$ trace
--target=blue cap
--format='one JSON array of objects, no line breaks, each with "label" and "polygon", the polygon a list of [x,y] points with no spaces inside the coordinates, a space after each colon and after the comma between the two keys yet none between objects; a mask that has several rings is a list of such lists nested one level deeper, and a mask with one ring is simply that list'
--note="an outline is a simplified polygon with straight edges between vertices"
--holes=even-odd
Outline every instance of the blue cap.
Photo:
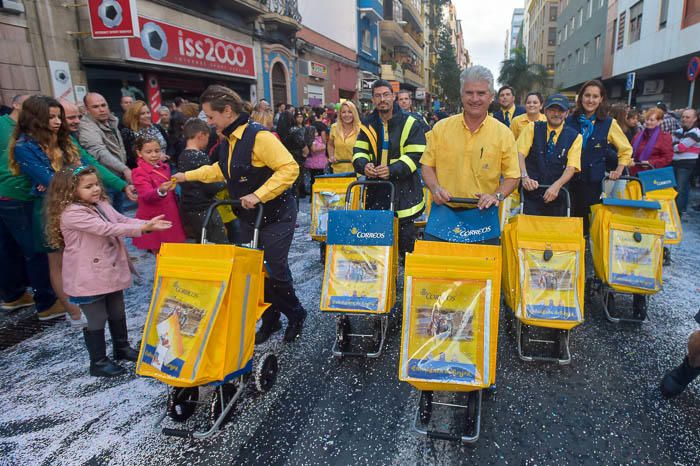
[{"label": "blue cap", "polygon": [[544,110],[552,106],[559,106],[562,110],[567,111],[570,107],[570,103],[567,97],[561,94],[553,94],[548,97],[545,103]]}]

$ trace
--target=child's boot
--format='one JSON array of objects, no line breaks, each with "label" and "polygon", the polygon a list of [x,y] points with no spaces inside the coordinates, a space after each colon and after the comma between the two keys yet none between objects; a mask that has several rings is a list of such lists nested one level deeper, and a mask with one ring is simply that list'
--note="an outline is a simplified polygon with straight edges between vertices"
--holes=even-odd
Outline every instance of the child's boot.
[{"label": "child's boot", "polygon": [[125,369],[111,361],[106,355],[106,345],[104,335],[104,329],[96,330],[91,330],[83,329],[83,334],[90,358],[90,375],[98,377],[111,377],[120,375],[124,373]]},{"label": "child's boot", "polygon": [[134,350],[129,344],[127,327],[126,322],[126,317],[119,320],[108,320],[110,331],[112,337],[114,357],[115,360],[126,360],[134,362],[138,361],[138,351]]}]

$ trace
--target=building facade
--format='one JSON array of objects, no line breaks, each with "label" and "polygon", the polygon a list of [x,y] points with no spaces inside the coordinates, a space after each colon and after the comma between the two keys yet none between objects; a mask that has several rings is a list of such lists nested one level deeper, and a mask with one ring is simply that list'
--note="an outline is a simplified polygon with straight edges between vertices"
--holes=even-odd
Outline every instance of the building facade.
[{"label": "building facade", "polygon": [[[636,83],[633,93],[633,104],[643,108],[654,105],[657,101],[665,101],[670,108],[682,108],[688,106],[689,89],[690,85],[686,75],[688,63],[693,56],[700,56],[700,2],[689,0],[611,0],[608,15],[608,27],[612,34],[607,42],[605,67],[603,77],[612,98],[627,99],[625,86],[627,73],[636,72]],[[700,96],[697,92],[691,106],[700,107]]]},{"label": "building facade", "polygon": [[383,3],[379,0],[357,0],[357,23],[358,27],[357,50],[360,83],[358,87],[359,92],[358,97],[360,101],[367,105],[371,99],[370,87],[372,82],[380,77],[381,71],[381,57],[380,53],[381,49],[379,29],[379,24],[383,19]]},{"label": "building facade", "polygon": [[576,91],[581,84],[588,80],[601,78],[602,73],[603,61],[605,53],[604,48],[606,34],[607,8],[608,0],[561,0],[558,10],[557,29],[557,46],[555,54],[555,64],[554,87],[566,91]]},{"label": "building facade", "polygon": [[358,48],[357,5],[353,2],[329,2],[325,0],[305,0],[299,3],[300,13],[302,17],[302,29],[297,33],[298,67],[298,91],[300,104],[318,106],[336,103],[342,100],[357,98],[358,76]]},{"label": "building facade", "polygon": [[512,15],[510,28],[506,32],[506,38],[504,50],[504,59],[512,58],[515,47],[516,49],[518,37],[521,32],[521,29],[524,19],[525,8],[514,8]]},{"label": "building facade", "polygon": [[127,94],[147,101],[152,109],[177,96],[195,100],[209,84],[224,84],[238,92],[245,99],[255,101],[264,96],[273,101],[296,102],[295,70],[296,52],[293,46],[295,34],[301,27],[295,0],[279,1],[269,5],[261,1],[243,0],[200,4],[186,0],[138,0],[136,4],[141,35],[127,39],[91,39],[89,13],[86,3],[22,2],[25,11],[14,13],[0,11],[0,25],[3,37],[14,37],[20,55],[11,57],[2,66],[1,84],[4,104],[11,95],[23,92],[38,92],[79,101],[86,91],[98,91],[105,96],[112,109],[117,110],[120,96]]},{"label": "building facade", "polygon": [[526,54],[529,63],[534,63],[544,65],[553,76],[554,71],[556,44],[558,11],[559,5],[559,0],[529,0],[526,10],[528,20],[524,26],[523,36],[526,49]]}]

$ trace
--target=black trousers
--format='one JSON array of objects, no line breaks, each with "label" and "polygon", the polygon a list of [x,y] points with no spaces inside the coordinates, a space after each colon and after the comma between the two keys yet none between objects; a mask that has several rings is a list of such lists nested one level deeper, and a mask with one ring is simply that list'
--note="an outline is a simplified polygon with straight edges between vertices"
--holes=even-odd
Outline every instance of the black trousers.
[{"label": "black trousers", "polygon": [[529,215],[549,216],[556,217],[566,216],[566,206],[564,197],[562,194],[555,200],[549,203],[545,203],[543,198],[544,190],[536,190],[532,192],[523,192],[523,213]]},{"label": "black trousers", "polygon": [[600,182],[593,183],[589,183],[578,181],[571,181],[570,188],[572,207],[572,216],[583,218],[584,235],[588,235],[590,224],[589,215],[590,217],[590,207],[601,202],[600,198],[602,191],[602,187]]},{"label": "black trousers", "polygon": [[398,240],[399,256],[402,257],[407,253],[413,252],[415,242],[417,233],[414,221],[414,218],[409,220],[399,220],[398,233],[399,237]]},{"label": "black trousers", "polygon": [[[285,315],[290,322],[305,319],[306,313],[294,290],[292,277],[288,262],[288,255],[294,233],[297,214],[295,202],[293,196],[288,196],[287,200],[280,209],[278,219],[265,225],[260,229],[258,247],[263,250],[265,263],[269,275],[265,282],[265,300],[272,305],[262,316],[263,325],[270,325],[278,320],[281,313]],[[253,224],[240,220],[240,237],[243,244],[251,241],[253,236]]]}]

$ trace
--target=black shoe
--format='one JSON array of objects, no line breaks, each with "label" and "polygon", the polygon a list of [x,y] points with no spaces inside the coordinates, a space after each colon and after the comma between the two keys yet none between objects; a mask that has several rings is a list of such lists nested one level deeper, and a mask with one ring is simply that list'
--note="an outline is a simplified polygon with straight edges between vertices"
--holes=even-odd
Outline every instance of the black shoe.
[{"label": "black shoe", "polygon": [[641,295],[633,294],[633,313],[634,317],[641,320],[645,320],[647,316],[647,300],[645,295]]},{"label": "black shoe", "polygon": [[663,252],[663,266],[667,266],[671,265],[671,256],[670,251],[668,248],[664,247]]},{"label": "black shoe", "polygon": [[277,332],[281,330],[282,326],[281,322],[278,320],[268,327],[263,323],[260,328],[255,335],[255,344],[261,344],[265,342],[270,338],[272,334]]},{"label": "black shoe", "polygon": [[667,398],[672,398],[677,396],[683,392],[689,383],[693,381],[700,373],[700,368],[694,368],[690,366],[687,355],[681,365],[670,371],[664,376],[661,382],[660,389],[663,396]]},{"label": "black shoe", "polygon": [[104,336],[104,329],[89,331],[84,328],[83,333],[90,358],[90,375],[100,377],[111,377],[120,375],[124,373],[125,369],[111,361],[106,355],[106,346]]},{"label": "black shoe", "polygon": [[127,329],[126,320],[127,319],[123,318],[119,320],[108,320],[108,324],[109,326],[113,344],[113,356],[115,360],[125,360],[137,362],[139,353],[129,345]]},{"label": "black shoe", "polygon": [[303,326],[306,317],[305,313],[304,316],[297,320],[289,322],[283,340],[285,343],[289,343],[294,342],[298,338],[299,338],[302,332]]}]

